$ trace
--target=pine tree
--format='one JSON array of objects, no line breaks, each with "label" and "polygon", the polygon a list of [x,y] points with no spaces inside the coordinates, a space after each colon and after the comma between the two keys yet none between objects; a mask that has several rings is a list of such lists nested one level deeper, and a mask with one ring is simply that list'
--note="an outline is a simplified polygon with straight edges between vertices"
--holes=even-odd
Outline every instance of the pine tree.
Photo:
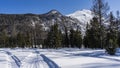
[{"label": "pine tree", "polygon": [[26,33],[25,41],[26,43],[26,47],[31,47],[32,45],[31,38],[32,40],[31,33]]},{"label": "pine tree", "polygon": [[2,41],[1,42],[3,46],[1,47],[8,47],[5,45],[8,45],[8,36],[6,32],[6,30],[3,30],[1,34],[0,38]]},{"label": "pine tree", "polygon": [[56,48],[61,47],[62,38],[61,40],[62,36],[61,38],[61,32],[58,28],[58,24],[55,24],[54,27],[54,34],[53,32],[54,36],[54,41],[55,45],[54,43],[55,47]]},{"label": "pine tree", "polygon": [[109,9],[110,9],[107,2],[104,1],[106,0],[93,0],[93,5],[91,10],[94,12],[96,18],[97,16],[98,20],[98,23],[99,21],[100,25],[102,25],[103,19],[104,16],[105,18]]},{"label": "pine tree", "polygon": [[106,50],[110,55],[114,55],[117,47],[119,46],[117,46],[117,42],[118,38],[117,40],[118,36],[117,33],[118,35],[118,30],[117,30],[115,18],[112,13],[111,11],[109,18],[109,20],[110,24],[108,29],[107,32],[106,45]]},{"label": "pine tree", "polygon": [[50,32],[49,30],[48,35],[46,41],[46,47],[49,48],[56,48],[61,47],[62,41],[62,36],[60,30],[58,29],[58,25],[56,24],[52,26],[51,25]]},{"label": "pine tree", "polygon": [[89,28],[89,24],[87,22],[86,29],[86,33],[84,34],[86,34],[83,39],[83,44],[85,48],[88,48],[89,44],[88,43],[88,36]]},{"label": "pine tree", "polygon": [[117,41],[120,48],[120,32],[118,32],[118,41]]},{"label": "pine tree", "polygon": [[64,27],[64,33],[62,35],[62,47],[72,47],[68,44],[70,44],[69,36],[67,27],[65,25]]},{"label": "pine tree", "polygon": [[25,36],[23,34],[19,33],[18,32],[16,39],[17,37],[17,44],[18,46],[16,47],[20,47],[24,48],[25,46]]},{"label": "pine tree", "polygon": [[75,31],[74,38],[74,42],[76,47],[81,48],[82,42],[82,37],[81,33],[78,29]]},{"label": "pine tree", "polygon": [[76,47],[81,48],[82,41],[82,37],[81,32],[77,29],[78,30],[74,30],[71,28],[69,36],[70,38],[70,44],[71,46],[69,47]]},{"label": "pine tree", "polygon": [[71,27],[69,38],[70,36],[70,47],[75,47],[75,29],[74,31]]},{"label": "pine tree", "polygon": [[45,48],[53,48],[53,36],[51,28],[47,35],[47,37],[44,42],[45,42],[44,47]]},{"label": "pine tree", "polygon": [[101,48],[100,42],[101,44],[100,39],[100,27],[99,29],[100,25],[98,22],[98,20],[95,16],[92,21],[91,19],[91,23],[90,28],[87,28],[86,35],[84,38],[84,43],[85,47],[92,48]]},{"label": "pine tree", "polygon": [[105,21],[106,15],[107,17],[107,13],[109,9],[108,3],[106,2],[104,1],[106,0],[93,0],[92,12],[93,11],[95,15],[95,17],[99,18],[98,19],[98,23],[100,24],[100,38],[101,44],[100,42],[101,48],[104,48],[104,44],[105,40],[104,42],[105,38],[105,29],[103,25],[102,26],[104,19]]},{"label": "pine tree", "polygon": [[117,42],[119,47],[120,47],[120,29],[119,31],[120,27],[119,28],[120,24],[120,12],[118,10],[116,13],[117,19],[116,17],[116,21],[117,27],[116,25],[118,32],[118,38]]}]

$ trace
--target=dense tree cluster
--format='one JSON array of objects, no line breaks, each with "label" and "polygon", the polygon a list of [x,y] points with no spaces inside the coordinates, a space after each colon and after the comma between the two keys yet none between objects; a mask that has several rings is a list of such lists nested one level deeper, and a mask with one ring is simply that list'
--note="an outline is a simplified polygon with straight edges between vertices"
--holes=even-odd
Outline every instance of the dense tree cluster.
[{"label": "dense tree cluster", "polygon": [[62,40],[62,36],[61,32],[58,28],[58,25],[56,24],[52,26],[51,27],[51,28],[49,32],[48,33],[47,39],[45,41],[45,46],[43,47],[50,48],[56,48],[61,47]]},{"label": "dense tree cluster", "polygon": [[101,37],[100,33],[101,35],[100,30],[100,26],[98,22],[98,19],[94,17],[92,21],[91,19],[91,25],[90,23],[91,27],[87,27],[89,26],[85,27],[87,28],[86,35],[84,38],[84,44],[86,48],[103,48],[101,46],[100,35]]},{"label": "dense tree cluster", "polygon": [[[120,35],[120,29],[119,31],[120,27],[119,28],[120,24],[119,11],[117,11],[117,17],[114,17],[114,16],[111,11],[109,15],[107,15],[108,8],[109,10],[108,4],[109,3],[107,3],[103,0],[94,0],[93,3],[92,11],[94,12],[94,16],[92,20],[90,21],[90,25],[87,25],[86,29],[87,28],[85,37],[84,38],[84,46],[87,48],[103,48],[107,50],[105,51],[109,54],[114,55],[116,51],[116,48],[120,45],[119,40],[120,42],[120,37],[119,33]],[[110,24],[106,26],[105,27],[104,22],[108,22]]]},{"label": "dense tree cluster", "polygon": [[82,36],[80,31],[71,29],[69,34],[66,28],[65,29],[65,33],[60,33],[62,32],[58,29],[58,25],[56,24],[52,26],[51,27],[51,28],[49,32],[48,33],[47,40],[46,38],[44,47],[47,48],[56,48],[67,47],[71,48],[72,46],[72,48],[76,47],[81,48],[82,40]]},{"label": "dense tree cluster", "polygon": [[[46,32],[42,31],[41,25],[36,24],[34,28],[33,27],[26,26],[27,29],[29,27],[31,29],[28,31],[17,31],[16,27],[13,27],[13,28],[10,34],[8,32],[6,29],[7,28],[2,29],[0,33],[0,47],[12,47],[10,48],[15,47],[23,47],[21,48],[28,47],[41,47],[37,45],[39,45],[43,43],[44,41],[44,37],[41,37],[45,35],[45,33]],[[3,24],[1,27],[4,26]]]}]

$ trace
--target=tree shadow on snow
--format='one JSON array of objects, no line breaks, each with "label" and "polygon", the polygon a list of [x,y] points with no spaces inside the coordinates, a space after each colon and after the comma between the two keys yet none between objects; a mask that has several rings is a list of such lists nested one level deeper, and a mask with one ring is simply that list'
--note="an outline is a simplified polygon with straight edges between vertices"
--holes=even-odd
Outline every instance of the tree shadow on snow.
[{"label": "tree shadow on snow", "polygon": [[119,68],[120,66],[120,64],[116,64],[104,63],[90,63],[88,64],[83,64],[82,67],[85,68]]},{"label": "tree shadow on snow", "polygon": [[[84,57],[101,58],[101,59],[107,59],[107,60],[111,60],[111,61],[117,61],[117,62],[120,62],[120,59],[115,59],[115,58],[112,58],[112,57],[110,58],[110,56],[108,58],[107,55],[105,54],[105,52],[97,51],[97,52],[91,52],[91,53],[77,53],[77,54],[70,54],[63,57],[70,57],[73,58],[73,57],[84,56]],[[106,56],[106,57],[105,57]],[[113,57],[114,57],[114,56]]]}]

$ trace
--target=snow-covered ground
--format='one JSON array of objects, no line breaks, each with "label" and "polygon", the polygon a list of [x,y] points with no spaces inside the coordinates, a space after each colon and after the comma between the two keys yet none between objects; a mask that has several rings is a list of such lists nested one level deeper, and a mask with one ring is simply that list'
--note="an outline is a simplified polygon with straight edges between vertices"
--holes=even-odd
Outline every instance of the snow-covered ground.
[{"label": "snow-covered ground", "polygon": [[5,49],[1,48],[0,51],[0,67],[5,68],[120,68],[120,59],[119,50],[116,55],[117,56],[112,56],[105,54],[105,50],[101,50],[99,49],[95,50],[87,49],[68,48],[60,49],[19,49],[21,48],[13,49]]}]

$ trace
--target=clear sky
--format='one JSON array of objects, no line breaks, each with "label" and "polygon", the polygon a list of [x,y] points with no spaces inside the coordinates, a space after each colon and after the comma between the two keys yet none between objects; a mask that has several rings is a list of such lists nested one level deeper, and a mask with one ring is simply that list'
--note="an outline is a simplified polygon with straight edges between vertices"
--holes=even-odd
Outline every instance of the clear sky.
[{"label": "clear sky", "polygon": [[[20,13],[18,14],[25,13],[31,13],[40,14],[45,13],[51,10],[51,9],[55,9],[59,11],[63,14],[69,14],[74,12],[78,10],[86,9],[90,9],[91,8],[92,0],[0,0],[0,13],[4,13],[15,14]],[[117,10],[120,10],[120,0],[105,0],[108,1],[108,2],[111,7],[111,11],[115,11],[114,12]]]}]

